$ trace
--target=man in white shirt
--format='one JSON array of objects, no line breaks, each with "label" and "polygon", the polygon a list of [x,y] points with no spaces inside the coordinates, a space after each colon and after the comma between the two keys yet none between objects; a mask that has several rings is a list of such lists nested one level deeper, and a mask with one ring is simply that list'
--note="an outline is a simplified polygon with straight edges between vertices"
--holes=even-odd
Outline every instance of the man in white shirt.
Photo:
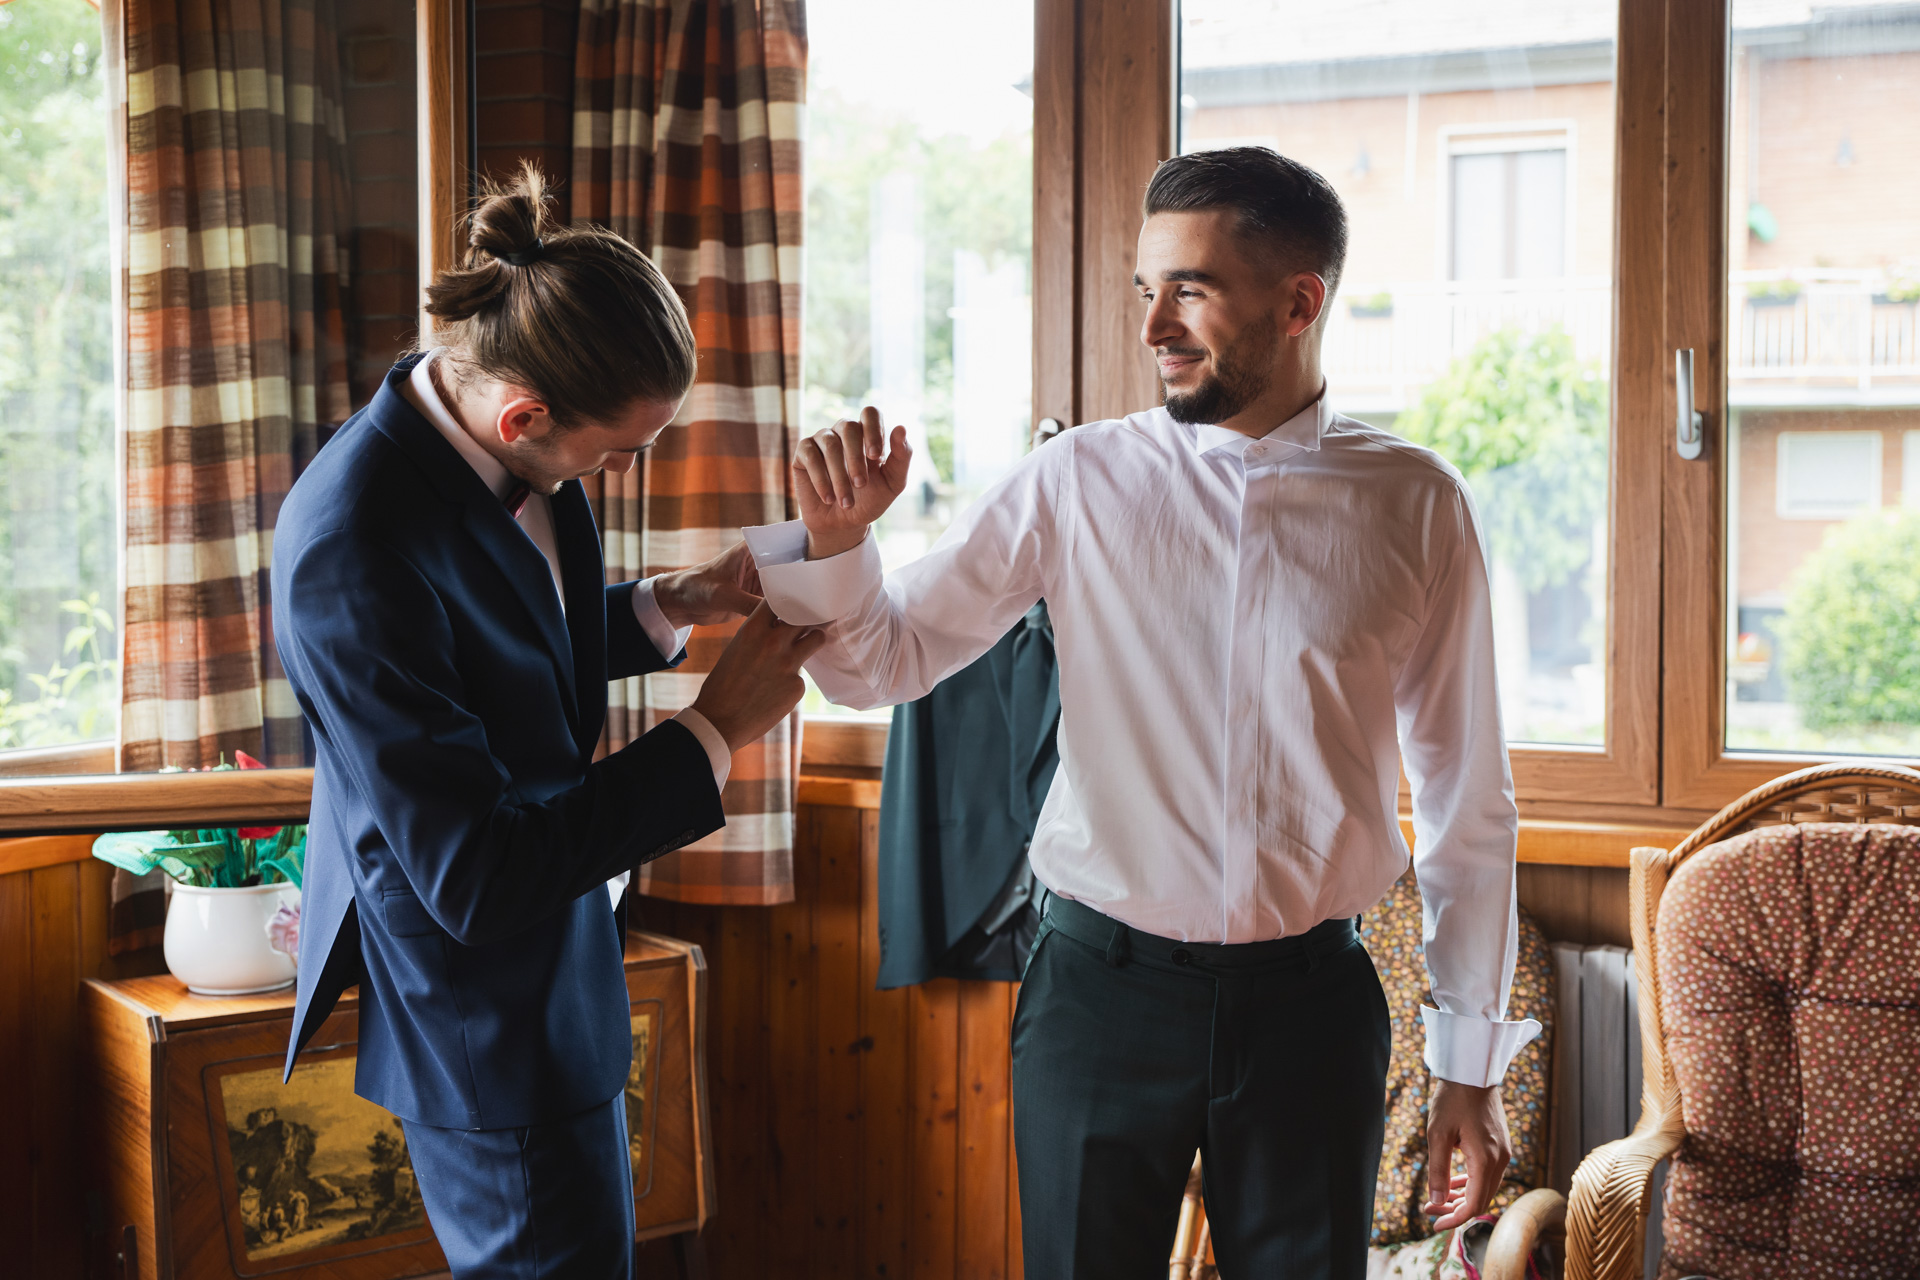
[{"label": "man in white shirt", "polygon": [[827,626],[827,643],[807,666],[830,699],[862,708],[914,699],[975,658],[1043,596],[1055,620],[1061,675],[1060,767],[1031,847],[1033,871],[1050,893],[1013,1026],[1015,1115],[1028,1274],[1108,1279],[1161,1274],[1192,1152],[1202,1150],[1215,1249],[1226,1276],[1361,1277],[1382,1131],[1390,1015],[1353,919],[1380,899],[1409,862],[1396,817],[1399,766],[1410,776],[1434,1009],[1424,1009],[1428,1064],[1438,1079],[1430,1115],[1431,1212],[1446,1229],[1483,1211],[1509,1158],[1498,1082],[1538,1023],[1504,1021],[1516,946],[1514,862],[1517,825],[1496,694],[1487,571],[1474,506],[1462,477],[1433,453],[1332,411],[1319,365],[1322,321],[1345,259],[1345,210],[1319,174],[1260,147],[1169,159],[1148,187],[1135,276],[1165,392],[1165,407],[1079,428],[1023,460],[916,562],[884,578],[868,527],[905,485],[904,429],[887,438],[876,411],[803,442],[794,470],[803,521],[747,531],[768,601],[785,622]]}]

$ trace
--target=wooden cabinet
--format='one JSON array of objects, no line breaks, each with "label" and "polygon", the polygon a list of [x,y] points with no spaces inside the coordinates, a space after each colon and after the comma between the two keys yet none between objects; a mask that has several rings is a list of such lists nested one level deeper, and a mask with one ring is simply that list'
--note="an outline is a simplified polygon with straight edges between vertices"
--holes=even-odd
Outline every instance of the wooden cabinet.
[{"label": "wooden cabinet", "polygon": [[[89,1043],[89,1111],[75,1127],[93,1149],[93,1176],[108,1223],[109,1253],[89,1273],[146,1280],[204,1280],[272,1276],[280,1280],[382,1280],[439,1273],[446,1267],[421,1207],[398,1120],[352,1092],[358,1002],[350,991],[319,1030],[290,1082],[280,1080],[292,1015],[292,990],[253,997],[196,997],[170,976],[86,983],[83,1015]],[[629,934],[625,958],[635,1052],[627,1092],[639,1239],[699,1230],[713,1210],[713,1184],[704,1069],[705,963],[699,947],[660,935]]]}]

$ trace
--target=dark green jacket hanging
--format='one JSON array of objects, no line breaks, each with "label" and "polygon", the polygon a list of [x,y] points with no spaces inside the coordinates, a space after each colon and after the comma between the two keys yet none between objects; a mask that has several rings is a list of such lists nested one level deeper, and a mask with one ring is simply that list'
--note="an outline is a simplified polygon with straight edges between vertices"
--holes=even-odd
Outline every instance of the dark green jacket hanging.
[{"label": "dark green jacket hanging", "polygon": [[879,830],[880,989],[914,984],[939,976],[1017,981],[1019,965],[1010,959],[983,963],[977,950],[961,945],[1016,874],[1024,871],[1026,852],[1058,761],[1055,739],[1059,702],[1052,628],[1043,601],[978,661],[944,680],[923,698],[895,708],[886,760]]}]

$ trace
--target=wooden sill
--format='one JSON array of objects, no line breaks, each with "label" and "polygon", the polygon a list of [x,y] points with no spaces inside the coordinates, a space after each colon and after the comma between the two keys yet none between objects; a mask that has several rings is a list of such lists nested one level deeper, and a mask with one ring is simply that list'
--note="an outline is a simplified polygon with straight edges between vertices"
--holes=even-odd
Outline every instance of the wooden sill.
[{"label": "wooden sill", "polygon": [[[0,840],[0,873],[85,858],[90,841],[71,839],[72,834],[304,820],[309,812],[313,774],[309,768],[218,772],[73,776],[0,776],[0,836],[54,838]],[[806,723],[798,800],[802,805],[878,809],[888,725],[879,722],[815,718]],[[1518,861],[1537,864],[1626,868],[1633,846],[1672,847],[1691,830],[1692,821],[1637,820],[1622,813],[1599,821],[1542,816],[1522,818]],[[1403,831],[1412,840],[1411,822],[1402,814]],[[42,763],[58,758],[47,752]]]},{"label": "wooden sill", "polygon": [[70,776],[114,773],[116,767],[115,748],[112,740],[50,747],[17,749],[0,751],[0,778],[32,776]]}]

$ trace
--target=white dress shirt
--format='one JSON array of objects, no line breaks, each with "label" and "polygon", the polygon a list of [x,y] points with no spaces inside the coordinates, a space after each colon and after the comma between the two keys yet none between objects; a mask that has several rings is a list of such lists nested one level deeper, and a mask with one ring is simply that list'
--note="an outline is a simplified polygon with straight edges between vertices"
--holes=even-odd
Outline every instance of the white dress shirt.
[{"label": "white dress shirt", "polygon": [[[468,434],[445,405],[429,369],[440,353],[437,348],[416,364],[404,389],[407,400],[446,438],[474,470],[486,487],[503,502],[517,483],[506,467]],[[549,494],[530,493],[516,520],[545,558],[564,611],[564,588]],[[663,614],[654,596],[654,578],[636,583],[631,605],[644,632],[663,656],[670,657],[684,646],[692,628],[675,629]],[[689,706],[674,717],[692,732],[708,755],[717,788],[723,790],[731,768],[731,753],[724,738],[705,717]],[[616,905],[631,877],[628,871],[608,883],[609,894]]]},{"label": "white dress shirt", "polygon": [[1488,579],[1475,509],[1463,478],[1434,453],[1330,410],[1324,397],[1261,439],[1175,421],[1162,409],[1084,426],[1031,453],[951,526],[925,557],[884,577],[872,536],[844,555],[808,563],[799,521],[746,530],[768,601],[785,622],[827,626],[828,641],[807,667],[830,700],[863,709],[915,699],[983,653],[1043,596],[1053,618],[1060,673],[1059,765],[1030,849],[1034,875],[1050,889],[1148,933],[1194,942],[1241,943],[1285,937],[1373,907],[1409,865],[1396,814],[1400,761],[1411,777],[1428,968],[1438,1009],[1425,1009],[1428,1067],[1439,1077],[1474,1085],[1494,1084],[1540,1024],[1504,1020],[1517,946],[1514,873],[1517,820],[1497,699]]}]

